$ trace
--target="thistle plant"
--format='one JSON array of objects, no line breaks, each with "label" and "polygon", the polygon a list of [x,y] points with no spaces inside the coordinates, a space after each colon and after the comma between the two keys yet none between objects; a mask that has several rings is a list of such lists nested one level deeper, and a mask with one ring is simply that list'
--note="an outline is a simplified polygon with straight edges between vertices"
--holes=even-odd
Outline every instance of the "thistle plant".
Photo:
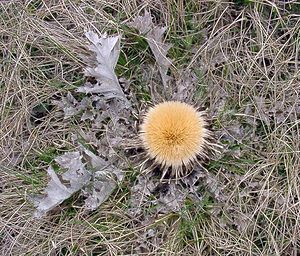
[{"label": "thistle plant", "polygon": [[176,177],[176,178],[186,174],[189,172],[189,167],[199,159],[207,158],[207,150],[209,147],[210,132],[207,128],[207,123],[203,114],[201,111],[189,104],[177,101],[167,101],[150,108],[145,117],[141,126],[140,136],[144,150],[146,150],[148,158],[158,165],[162,166],[163,172],[162,179],[167,171],[171,169],[171,175]]}]

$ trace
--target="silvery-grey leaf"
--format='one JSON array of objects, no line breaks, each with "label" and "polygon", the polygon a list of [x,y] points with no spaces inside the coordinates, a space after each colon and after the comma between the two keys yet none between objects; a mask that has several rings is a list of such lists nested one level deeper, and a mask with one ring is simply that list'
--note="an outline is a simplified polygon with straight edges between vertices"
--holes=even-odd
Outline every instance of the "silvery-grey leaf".
[{"label": "silvery-grey leaf", "polygon": [[154,25],[152,19],[151,15],[147,10],[143,16],[138,16],[132,21],[127,24],[132,27],[137,29],[140,33],[144,35],[154,56],[159,68],[164,87],[164,88],[168,88],[168,82],[170,78],[167,74],[167,72],[172,63],[170,59],[166,56],[169,49],[170,49],[171,45],[164,42],[164,38],[163,36],[166,30],[166,27],[159,27]]},{"label": "silvery-grey leaf", "polygon": [[82,149],[86,155],[90,158],[90,162],[92,166],[92,168],[96,171],[101,171],[106,168],[108,167],[109,163],[102,158],[94,154],[94,153],[87,149],[82,146],[81,147]]},{"label": "silvery-grey leaf", "polygon": [[97,65],[95,67],[93,61],[90,66],[85,69],[85,74],[88,76],[95,77],[97,81],[96,85],[89,82],[87,82],[82,86],[77,89],[77,92],[90,93],[95,93],[100,94],[109,99],[112,98],[121,98],[128,104],[126,97],[121,88],[117,77],[114,71],[116,65],[119,57],[120,51],[120,36],[114,36],[110,37],[105,34],[100,34],[100,38],[96,33],[90,31],[86,33],[86,36],[91,43],[89,48],[95,55]]},{"label": "silvery-grey leaf", "polygon": [[183,70],[179,71],[179,78],[176,82],[176,92],[173,96],[173,99],[176,100],[183,101],[187,101],[192,98],[195,92],[197,83],[198,82],[197,79],[196,75],[191,71],[189,70]]},{"label": "silvery-grey leaf", "polygon": [[33,197],[32,200],[36,207],[36,210],[34,214],[35,217],[39,218],[43,216],[48,212],[53,209],[85,186],[89,182],[91,177],[91,173],[87,170],[81,160],[80,152],[71,152],[56,158],[56,160],[62,168],[67,168],[68,170],[59,177],[54,171],[52,167],[49,167],[47,171],[50,178],[47,188],[45,190],[46,195],[42,196]]},{"label": "silvery-grey leaf", "polygon": [[100,206],[110,195],[116,187],[117,184],[115,180],[114,180],[110,177],[105,176],[105,173],[97,173],[94,181],[91,187],[89,190],[85,190],[85,192],[88,196],[85,200],[85,207],[89,210],[94,210]]},{"label": "silvery-grey leaf", "polygon": [[61,109],[63,110],[64,114],[64,119],[67,119],[78,114],[80,110],[78,107],[78,102],[69,91],[66,96],[67,97],[62,97],[61,101],[56,100],[52,102],[56,105]]},{"label": "silvery-grey leaf", "polygon": [[117,168],[111,163],[96,155],[92,152],[84,148],[84,152],[88,155],[91,161],[90,162],[94,170],[93,175],[93,180],[89,187],[86,188],[84,192],[87,196],[85,203],[85,207],[90,210],[94,210],[102,204],[106,200],[116,187],[118,182],[122,181],[124,177],[123,172]]},{"label": "silvery-grey leaf", "polygon": [[122,171],[117,168],[109,161],[105,160],[101,157],[96,155],[92,152],[89,150],[85,148],[83,148],[84,152],[89,156],[90,160],[90,162],[95,172],[95,176],[96,176],[100,177],[102,173],[107,176],[116,177],[117,179],[117,181],[121,181],[124,177],[124,175]]},{"label": "silvery-grey leaf", "polygon": [[61,156],[56,157],[55,161],[59,164],[62,168],[70,170],[77,170],[85,167],[81,160],[82,158],[82,157],[79,152],[75,151],[77,152],[68,152]]},{"label": "silvery-grey leaf", "polygon": [[95,114],[94,112],[90,110],[86,110],[86,112],[85,110],[81,117],[81,121],[89,120],[93,121],[94,119]]},{"label": "silvery-grey leaf", "polygon": [[168,186],[168,190],[166,194],[160,196],[159,200],[160,206],[160,211],[163,212],[172,212],[170,211],[176,212],[180,210],[182,206],[187,195],[186,191],[182,190],[177,184],[172,183]]}]

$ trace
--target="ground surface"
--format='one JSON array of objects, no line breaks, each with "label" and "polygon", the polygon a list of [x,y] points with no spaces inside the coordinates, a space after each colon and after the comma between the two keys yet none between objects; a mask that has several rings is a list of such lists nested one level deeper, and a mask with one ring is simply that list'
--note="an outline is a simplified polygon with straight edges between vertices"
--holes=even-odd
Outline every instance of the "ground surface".
[{"label": "ground surface", "polygon": [[[0,1],[0,38],[1,50],[0,101],[1,120],[0,125],[0,255],[135,255],[202,255],[286,255],[295,256],[300,254],[300,175],[300,75],[299,71],[300,27],[300,5],[295,1],[180,1],[24,1]],[[58,107],[52,104],[53,100],[59,101],[68,91],[72,92],[84,82],[83,71],[85,65],[80,56],[87,52],[84,31],[90,29],[99,32],[122,33],[122,51],[117,67],[117,75],[127,79],[135,89],[138,99],[152,101],[149,86],[156,77],[152,77],[151,68],[155,62],[146,41],[123,24],[137,15],[142,15],[145,10],[151,11],[155,24],[167,27],[166,42],[173,44],[167,55],[173,61],[169,73],[175,80],[180,78],[182,73],[194,72],[193,78],[197,85],[198,103],[207,109],[215,135],[224,148],[221,154],[205,166],[214,177],[215,193],[203,186],[203,199],[200,204],[188,200],[180,211],[160,214],[141,223],[127,215],[131,187],[135,180],[130,175],[105,203],[96,211],[87,213],[82,210],[79,197],[75,195],[47,217],[37,221],[31,218],[34,208],[28,199],[29,195],[42,191],[47,183],[46,170],[56,156],[74,149],[71,136],[74,131],[85,130],[87,122],[64,121]]]}]

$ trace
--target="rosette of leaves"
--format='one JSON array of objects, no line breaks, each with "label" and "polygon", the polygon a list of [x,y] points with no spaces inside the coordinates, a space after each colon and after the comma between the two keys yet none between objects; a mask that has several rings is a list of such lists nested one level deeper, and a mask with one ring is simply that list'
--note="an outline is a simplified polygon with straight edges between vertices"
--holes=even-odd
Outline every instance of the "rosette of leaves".
[{"label": "rosette of leaves", "polygon": [[[50,166],[48,170],[50,181],[43,196],[32,197],[36,207],[35,216],[39,217],[43,216],[75,193],[80,192],[85,198],[84,207],[89,210],[94,210],[106,200],[116,187],[124,178],[124,171],[128,166],[128,159],[134,159],[138,173],[137,178],[131,189],[131,195],[129,213],[135,215],[154,205],[157,212],[179,211],[187,197],[197,200],[201,200],[201,195],[198,191],[199,180],[216,191],[216,185],[207,171],[201,164],[217,151],[217,146],[209,129],[205,112],[200,111],[193,97],[196,87],[195,77],[191,71],[187,70],[179,71],[181,78],[175,82],[168,72],[172,62],[167,56],[168,51],[172,45],[164,43],[164,33],[167,28],[156,26],[153,22],[150,13],[146,12],[143,16],[138,16],[127,25],[139,31],[140,35],[145,38],[154,56],[158,73],[161,79],[162,86],[156,90],[150,90],[152,101],[141,106],[135,96],[131,97],[126,96],[124,85],[120,83],[115,71],[120,52],[120,35],[112,36],[105,34],[97,34],[91,31],[87,32],[86,36],[90,43],[88,47],[92,54],[83,58],[88,63],[84,73],[90,79],[77,89],[77,93],[86,94],[80,100],[76,99],[71,92],[61,101],[54,102],[64,111],[64,118],[67,119],[80,115],[80,121],[90,120],[92,131],[88,133],[80,132],[72,136],[78,145],[77,151],[67,153],[56,158],[56,162],[65,172],[59,175]],[[94,149],[88,149],[80,143],[79,137]],[[100,129],[103,133],[100,137],[95,135]],[[143,114],[137,115],[138,109],[142,109]],[[135,116],[142,116],[138,120]]]}]

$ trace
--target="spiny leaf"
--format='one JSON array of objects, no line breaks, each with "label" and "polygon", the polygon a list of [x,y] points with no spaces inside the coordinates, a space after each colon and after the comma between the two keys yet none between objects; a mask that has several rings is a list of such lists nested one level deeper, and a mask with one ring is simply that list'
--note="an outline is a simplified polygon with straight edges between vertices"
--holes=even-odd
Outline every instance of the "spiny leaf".
[{"label": "spiny leaf", "polygon": [[[128,103],[127,99],[123,92],[116,75],[114,71],[116,65],[119,57],[120,51],[120,35],[111,37],[108,37],[106,33],[104,34],[100,34],[100,38],[95,32],[90,31],[86,33],[86,36],[91,43],[88,48],[95,54],[95,61],[89,63],[89,67],[85,68],[85,75],[95,78],[98,83],[94,84],[87,82],[82,86],[77,89],[77,93],[78,92],[97,94],[102,94],[105,98],[109,99],[114,98],[119,98],[123,100]],[[96,63],[96,66],[93,64]]]},{"label": "spiny leaf", "polygon": [[78,191],[85,185],[89,182],[91,177],[91,173],[87,170],[81,160],[82,157],[79,152],[70,152],[56,158],[57,163],[63,168],[69,169],[61,175],[61,178],[55,173],[52,167],[49,167],[47,171],[50,178],[48,185],[45,191],[47,195],[34,197],[31,199],[37,208],[34,214],[34,216],[39,218],[43,216],[48,212],[53,209],[71,196]]},{"label": "spiny leaf", "polygon": [[133,21],[128,23],[129,26],[134,28],[138,30],[142,35],[144,35],[149,45],[158,65],[164,88],[168,88],[168,82],[170,78],[167,74],[169,68],[172,62],[166,55],[171,46],[172,45],[164,43],[164,38],[163,36],[166,30],[166,27],[159,27],[154,25],[152,19],[151,15],[147,10],[143,16],[137,16]]},{"label": "spiny leaf", "polygon": [[86,153],[90,159],[91,164],[94,171],[93,180],[90,184],[92,185],[85,188],[84,193],[88,196],[85,202],[85,207],[90,210],[94,210],[102,204],[106,200],[116,187],[117,183],[123,180],[124,176],[121,170],[120,170],[114,166],[109,162],[96,155],[90,151],[84,148],[85,155]]},{"label": "spiny leaf", "polygon": [[[32,197],[32,200],[36,207],[34,217],[40,218],[77,192],[80,191],[87,197],[85,201],[85,208],[89,210],[94,210],[104,202],[114,190],[118,182],[122,180],[124,176],[121,170],[120,170],[109,162],[82,147],[82,152],[68,152],[63,155],[58,157],[55,159],[61,168],[67,169],[67,171],[60,176],[55,173],[52,167],[49,167],[47,171],[50,178],[47,188],[45,190],[45,195]],[[83,162],[83,151],[85,154],[86,160],[93,169],[89,169]]]}]

